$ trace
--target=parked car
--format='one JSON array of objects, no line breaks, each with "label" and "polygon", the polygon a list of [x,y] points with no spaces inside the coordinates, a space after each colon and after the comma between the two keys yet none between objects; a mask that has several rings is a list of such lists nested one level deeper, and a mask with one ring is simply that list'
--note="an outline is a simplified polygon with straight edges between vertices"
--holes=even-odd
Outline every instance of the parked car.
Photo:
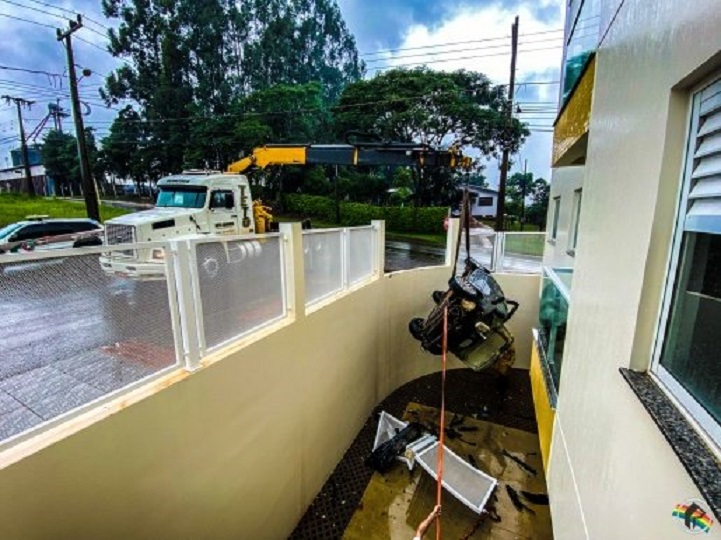
[{"label": "parked car", "polygon": [[30,216],[27,220],[14,223],[0,229],[0,253],[30,251],[37,249],[55,249],[99,245],[103,244],[104,229],[102,225],[93,219],[50,219],[44,216]]}]

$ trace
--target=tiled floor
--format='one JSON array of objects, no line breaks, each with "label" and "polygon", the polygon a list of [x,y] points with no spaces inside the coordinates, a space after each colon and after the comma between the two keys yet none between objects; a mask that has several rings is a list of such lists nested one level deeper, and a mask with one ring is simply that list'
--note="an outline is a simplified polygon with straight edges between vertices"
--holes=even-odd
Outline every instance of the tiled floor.
[{"label": "tiled floor", "polygon": [[123,357],[122,351],[110,351],[94,350],[74,358],[35,368],[0,381],[0,440],[8,438],[143,378],[157,371],[157,367]]},{"label": "tiled floor", "polygon": [[[402,417],[408,404],[412,402],[433,407],[440,406],[440,374],[433,374],[410,382],[397,390],[382,402],[368,419],[356,438],[293,532],[291,538],[297,540],[316,540],[341,538],[360,503],[374,472],[363,463],[371,450],[377,425],[377,416],[382,409],[398,418]],[[512,370],[507,381],[501,380],[495,372],[476,372],[465,369],[450,371],[447,376],[446,410],[533,434],[537,434],[528,370]]]}]

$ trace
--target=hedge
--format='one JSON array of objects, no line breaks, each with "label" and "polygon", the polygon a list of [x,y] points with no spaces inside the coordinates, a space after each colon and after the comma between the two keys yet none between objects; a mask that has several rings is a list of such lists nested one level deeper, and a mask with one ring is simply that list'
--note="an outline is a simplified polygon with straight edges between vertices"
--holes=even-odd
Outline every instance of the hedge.
[{"label": "hedge", "polygon": [[[359,203],[341,202],[341,225],[346,226],[354,226],[367,225],[373,220],[386,220],[386,230],[396,232],[408,232],[430,234],[444,233],[443,223],[448,211],[447,207],[382,207]],[[295,194],[288,194],[285,198],[285,207],[287,212],[292,215],[314,218],[324,221],[335,222],[335,205],[333,200],[327,197]]]}]

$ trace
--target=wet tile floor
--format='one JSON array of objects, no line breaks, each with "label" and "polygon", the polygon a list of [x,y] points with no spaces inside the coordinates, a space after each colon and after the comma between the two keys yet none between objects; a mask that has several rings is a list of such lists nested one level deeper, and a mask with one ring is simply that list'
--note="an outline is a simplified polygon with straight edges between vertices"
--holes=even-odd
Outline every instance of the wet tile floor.
[{"label": "wet tile floor", "polygon": [[[479,431],[476,436],[492,442],[476,441],[477,464],[499,478],[501,482],[496,492],[496,508],[502,521],[496,524],[477,524],[477,518],[448,494],[444,494],[444,523],[456,523],[443,533],[444,538],[464,537],[477,539],[488,538],[503,540],[510,538],[551,538],[547,507],[525,503],[534,513],[525,509],[520,512],[513,507],[505,485],[535,493],[544,492],[544,486],[528,372],[524,370],[513,370],[505,382],[492,372],[478,373],[465,369],[449,371],[447,382],[447,410],[467,417],[470,424],[479,421]],[[401,466],[385,476],[375,475],[363,462],[371,450],[379,413],[382,409],[401,419],[408,410],[439,407],[440,374],[433,374],[408,383],[394,392],[376,408],[292,534],[291,539],[329,539],[344,538],[412,538],[413,529],[431,507],[436,483],[423,472],[410,473]],[[512,444],[506,442],[506,451],[524,461],[537,471],[537,476],[527,474],[503,456],[497,458],[498,440],[509,441],[502,436],[504,431],[512,435]],[[360,537],[354,527],[359,523],[377,523],[379,529],[360,531]],[[370,521],[362,521],[362,516],[370,516]],[[388,497],[395,501],[389,507]]]}]

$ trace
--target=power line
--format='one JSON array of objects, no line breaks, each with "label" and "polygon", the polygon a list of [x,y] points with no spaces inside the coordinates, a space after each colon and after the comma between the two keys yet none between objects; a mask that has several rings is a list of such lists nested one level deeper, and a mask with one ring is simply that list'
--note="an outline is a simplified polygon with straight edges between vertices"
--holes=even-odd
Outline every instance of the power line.
[{"label": "power line", "polygon": [[76,39],[85,43],[93,47],[106,53],[111,54],[107,49],[100,46],[94,43],[79,36],[75,36],[75,40]]},{"label": "power line", "polygon": [[[416,62],[406,63],[376,67],[372,67],[369,69],[376,71],[394,69],[401,67],[418,66],[442,62],[450,62],[475,59],[509,55],[511,52],[505,52],[501,53],[497,53],[485,55],[476,55],[461,57],[443,59],[431,60],[423,62]],[[559,49],[564,46],[560,45],[558,46],[548,47],[529,50],[518,51],[519,53],[528,53]]]},{"label": "power line", "polygon": [[[48,11],[16,2],[12,0],[0,0],[2,2],[19,7],[25,9],[40,13],[44,15],[55,17],[64,21],[68,20],[66,16],[48,12]],[[102,33],[90,27],[85,27],[90,31],[95,33],[103,37],[107,37]]]},{"label": "power line", "polygon": [[27,19],[4,13],[0,13],[0,16],[5,17],[23,22],[29,23],[44,27],[50,28],[54,30],[57,28],[51,25],[32,20]]},{"label": "power line", "polygon": [[[47,7],[53,8],[53,9],[73,15],[77,15],[77,12],[58,6],[54,5],[38,0],[25,0],[35,3],[33,4],[41,5]],[[88,17],[82,13],[79,14],[83,16],[83,19],[88,21],[109,31],[109,27],[104,24],[97,21]]]},{"label": "power line", "polygon": [[[510,47],[510,44],[504,44],[476,47],[468,47],[460,49],[453,49],[445,51],[433,51],[417,54],[398,56],[368,60],[366,63],[373,62],[387,62],[390,60],[395,60],[433,56],[462,52],[481,51],[492,49],[497,49]],[[558,42],[560,38],[552,38],[528,42],[519,43],[519,46],[524,45],[531,45],[541,43],[554,42]],[[558,46],[562,47],[562,43]],[[509,50],[507,54],[511,54]]]},{"label": "power line", "polygon": [[[364,56],[377,55],[396,52],[434,48],[446,46],[459,45],[471,43],[478,43],[501,40],[509,39],[513,36],[507,35],[501,36],[476,40],[469,40],[443,43],[439,44],[414,47],[391,49],[379,50],[374,52],[362,53],[359,56]],[[552,33],[563,32],[564,28],[550,30],[524,34],[521,34],[522,37],[547,34]]]},{"label": "power line", "polygon": [[4,70],[13,71],[23,72],[33,74],[41,74],[45,75],[49,77],[66,77],[66,74],[48,72],[48,71],[32,69],[0,65],[0,70]]}]

